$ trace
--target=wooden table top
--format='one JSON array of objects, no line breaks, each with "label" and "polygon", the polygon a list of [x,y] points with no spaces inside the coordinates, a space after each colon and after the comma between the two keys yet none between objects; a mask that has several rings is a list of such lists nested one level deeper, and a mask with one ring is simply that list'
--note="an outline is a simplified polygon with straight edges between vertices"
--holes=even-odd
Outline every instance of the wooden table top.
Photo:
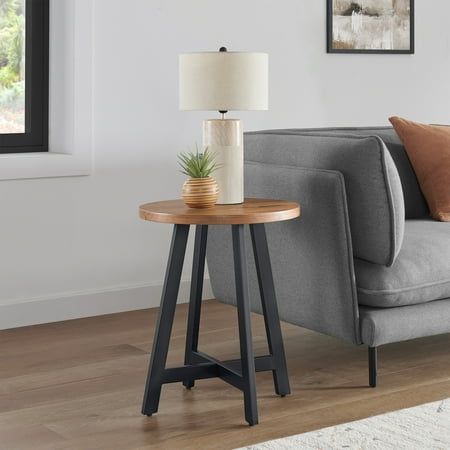
[{"label": "wooden table top", "polygon": [[187,207],[182,200],[172,200],[143,204],[139,209],[139,214],[142,219],[155,222],[172,224],[213,225],[226,225],[249,224],[268,223],[288,220],[296,218],[300,216],[300,204],[291,201],[247,198],[242,204],[230,205],[216,205],[211,208],[199,209],[195,209]]}]

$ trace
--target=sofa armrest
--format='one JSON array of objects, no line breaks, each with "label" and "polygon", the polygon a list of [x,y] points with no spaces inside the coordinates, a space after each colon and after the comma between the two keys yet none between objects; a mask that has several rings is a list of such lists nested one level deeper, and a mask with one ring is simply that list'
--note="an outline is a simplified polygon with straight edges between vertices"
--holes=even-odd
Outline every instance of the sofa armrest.
[{"label": "sofa armrest", "polygon": [[[280,314],[282,320],[354,343],[360,343],[358,307],[354,281],[353,259],[343,174],[331,171],[272,165],[246,162],[245,167],[245,190],[248,197],[283,199],[300,202],[303,212],[299,219],[266,225],[269,247]],[[234,278],[230,227],[210,227],[207,252],[207,259],[212,288],[216,298],[227,303],[235,304]],[[261,313],[260,301],[254,260],[251,250],[251,240],[247,229],[246,245],[249,268],[250,296],[253,310]]]},{"label": "sofa armrest", "polygon": [[298,130],[279,130],[271,132],[255,132],[245,134],[245,160],[270,164],[294,166],[338,171],[343,174],[345,180],[354,255],[359,258],[377,264],[389,266],[393,264],[401,248],[404,231],[405,211],[402,187],[398,172],[390,154],[382,140],[376,136],[337,135],[329,132],[306,132]]}]

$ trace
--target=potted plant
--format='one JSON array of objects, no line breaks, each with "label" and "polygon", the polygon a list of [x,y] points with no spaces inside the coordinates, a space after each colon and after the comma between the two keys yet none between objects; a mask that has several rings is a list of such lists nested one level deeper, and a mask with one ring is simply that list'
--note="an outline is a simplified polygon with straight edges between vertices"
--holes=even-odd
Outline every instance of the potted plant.
[{"label": "potted plant", "polygon": [[182,191],[182,197],[186,205],[192,208],[208,208],[214,206],[218,200],[219,190],[217,183],[210,175],[220,167],[215,161],[215,155],[209,152],[207,147],[203,153],[199,153],[198,148],[196,152],[180,153],[178,156],[179,164],[182,168],[181,172],[190,178],[184,183]]}]

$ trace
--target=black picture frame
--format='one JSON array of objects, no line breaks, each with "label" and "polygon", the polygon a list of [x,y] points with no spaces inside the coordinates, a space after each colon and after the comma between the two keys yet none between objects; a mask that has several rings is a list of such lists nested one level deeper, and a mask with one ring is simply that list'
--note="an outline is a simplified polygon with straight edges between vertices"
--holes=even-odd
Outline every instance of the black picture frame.
[{"label": "black picture frame", "polygon": [[377,50],[363,49],[339,49],[333,48],[333,0],[327,0],[327,53],[357,54],[415,54],[415,0],[410,0],[410,48],[407,50],[383,50],[375,49]]},{"label": "black picture frame", "polygon": [[0,154],[19,153],[48,152],[49,104],[49,0],[26,0],[25,24],[25,56],[26,60],[25,75],[25,133],[0,134]]}]

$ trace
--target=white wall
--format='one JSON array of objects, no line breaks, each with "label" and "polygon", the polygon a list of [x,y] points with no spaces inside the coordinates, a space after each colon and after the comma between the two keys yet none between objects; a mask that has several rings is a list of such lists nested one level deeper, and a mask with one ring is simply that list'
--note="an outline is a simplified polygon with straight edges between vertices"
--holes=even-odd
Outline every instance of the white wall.
[{"label": "white wall", "polygon": [[[325,0],[244,0],[213,1],[203,0],[92,0],[94,4],[93,125],[94,171],[87,177],[0,181],[0,328],[154,305],[159,303],[158,293],[163,275],[170,234],[169,226],[144,223],[137,218],[137,206],[142,202],[178,196],[183,179],[177,172],[176,153],[201,140],[200,123],[209,113],[179,112],[177,106],[177,57],[180,52],[214,50],[225,44],[229,49],[264,51],[270,53],[271,77],[270,112],[241,113],[247,129],[347,125],[385,125],[389,115],[396,114],[426,122],[450,123],[450,28],[448,24],[450,4],[449,0],[416,0],[416,55],[326,55]],[[61,58],[61,48],[53,57]]]}]

